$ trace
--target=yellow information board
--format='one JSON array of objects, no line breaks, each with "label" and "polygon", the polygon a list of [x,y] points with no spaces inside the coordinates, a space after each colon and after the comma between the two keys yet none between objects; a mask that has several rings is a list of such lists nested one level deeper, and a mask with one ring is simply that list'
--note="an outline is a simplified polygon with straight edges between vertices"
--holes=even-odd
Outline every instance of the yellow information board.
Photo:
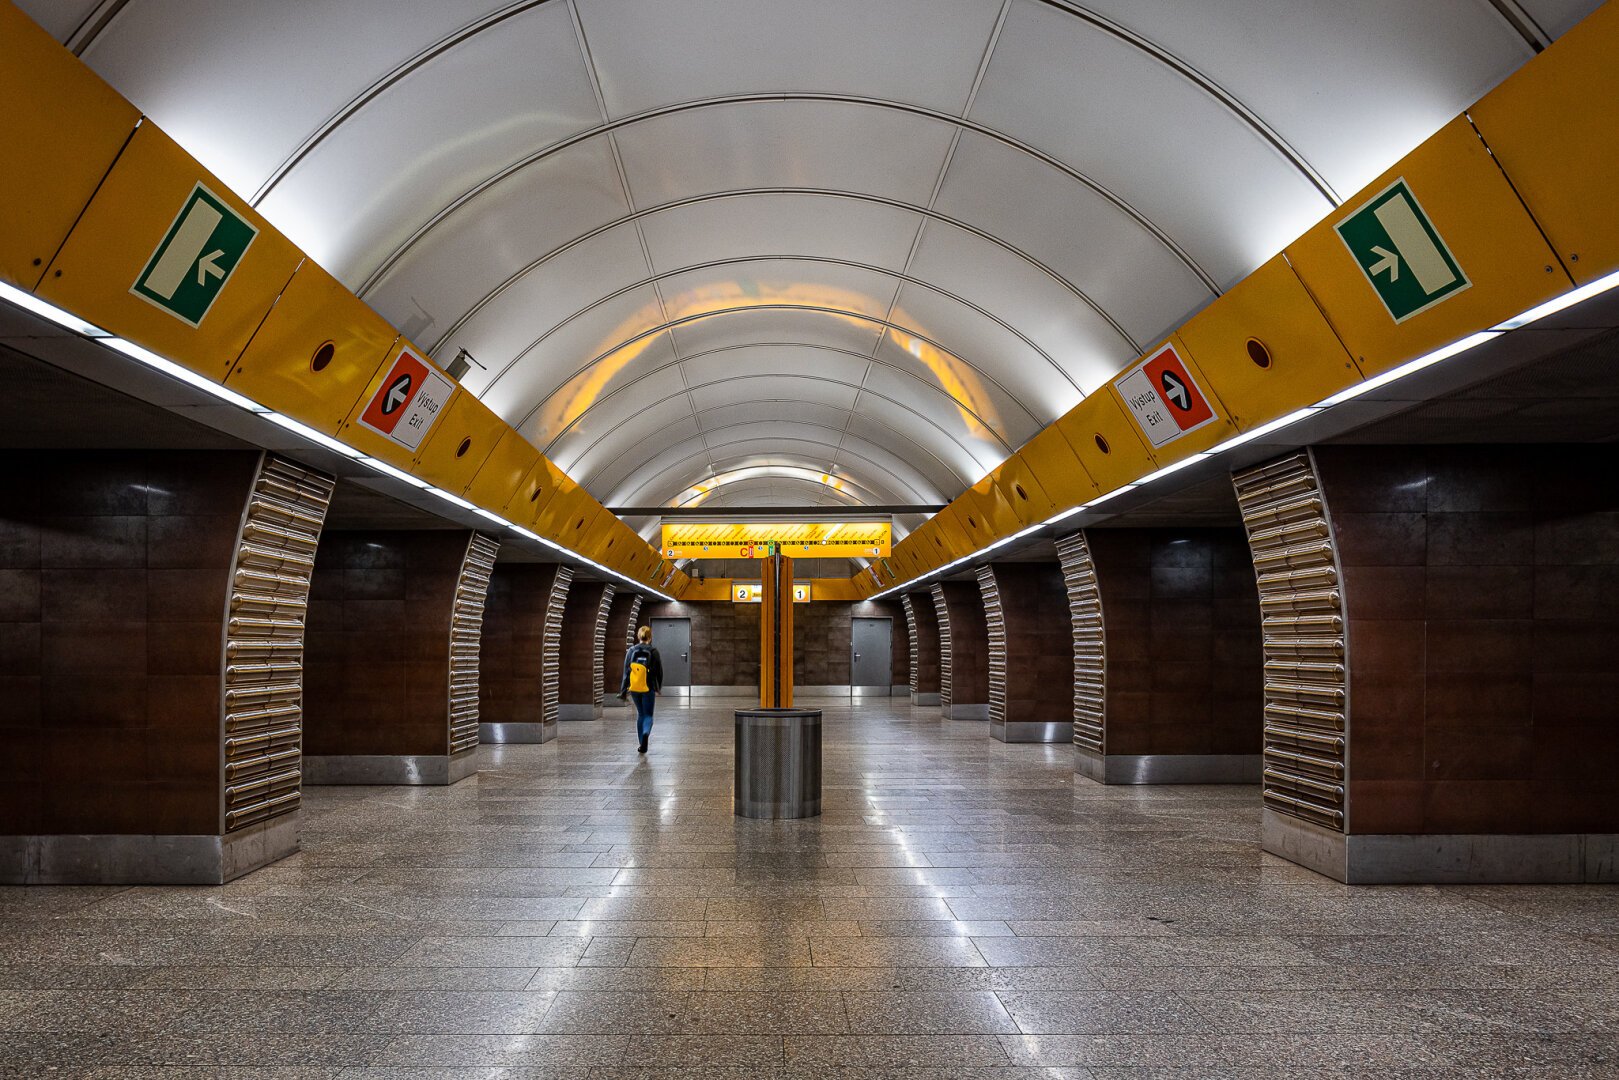
[{"label": "yellow information board", "polygon": [[661,546],[664,556],[674,559],[764,559],[774,552],[795,558],[875,558],[890,555],[892,540],[892,526],[886,522],[801,523],[682,523],[665,523],[662,527]]}]

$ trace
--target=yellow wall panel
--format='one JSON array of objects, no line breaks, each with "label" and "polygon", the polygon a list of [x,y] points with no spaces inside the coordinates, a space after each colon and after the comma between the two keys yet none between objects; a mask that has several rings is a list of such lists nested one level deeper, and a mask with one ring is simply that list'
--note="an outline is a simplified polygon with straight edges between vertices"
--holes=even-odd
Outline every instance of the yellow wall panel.
[{"label": "yellow wall panel", "polygon": [[[1109,384],[1109,389],[1117,398],[1127,417],[1141,435],[1143,443],[1152,447],[1151,453],[1160,466],[1167,465],[1213,446],[1237,434],[1219,398],[1179,337],[1173,336],[1149,350]],[[1155,381],[1147,377],[1161,360],[1181,368],[1194,385],[1186,389],[1188,400],[1202,417],[1188,430],[1176,432],[1174,423],[1166,419],[1168,406],[1161,406],[1157,413],[1167,421],[1156,428],[1157,444],[1141,425],[1127,403],[1132,384],[1152,384],[1154,393],[1163,394]],[[1134,374],[1143,361],[1147,366],[1141,375]]]},{"label": "yellow wall panel", "polygon": [[[1006,460],[993,474],[996,486],[1012,511],[1018,523],[1014,531],[1043,522],[1057,510],[1057,506],[1027,456],[1029,445]],[[1057,432],[1051,430],[1051,436],[1067,455],[1071,464],[1071,472],[1084,481],[1085,489],[1094,490],[1087,475],[1068,449]],[[1046,454],[1046,448],[1042,445],[1040,452]]]},{"label": "yellow wall panel", "polygon": [[1109,392],[1097,392],[1087,397],[1056,422],[1055,427],[1067,440],[1088,474],[1095,480],[1101,492],[1106,493],[1133,481],[1158,467],[1139,435],[1137,427],[1115,395]]},{"label": "yellow wall panel", "polygon": [[984,544],[974,537],[977,530],[969,527],[961,512],[953,502],[937,514],[933,520],[937,523],[938,535],[942,538],[947,554],[944,561],[948,562],[969,555]]},{"label": "yellow wall panel", "polygon": [[[0,42],[4,42],[0,68],[0,140],[6,151],[4,167],[0,169],[0,279],[32,291],[139,121],[139,112],[14,5],[0,2]],[[59,118],[72,117],[72,131],[64,130]]]},{"label": "yellow wall panel", "polygon": [[1577,282],[1585,283],[1619,269],[1619,216],[1612,205],[1619,186],[1619,42],[1619,5],[1609,3],[1599,8],[1469,110],[1472,120]]},{"label": "yellow wall panel", "polygon": [[528,510],[528,490],[518,491],[542,458],[538,451],[513,429],[504,428],[493,451],[478,470],[463,494],[470,501],[485,508],[504,515],[518,524],[527,524],[524,520],[508,513],[508,506],[522,496],[521,510]]},{"label": "yellow wall panel", "polygon": [[1099,494],[1098,487],[1061,431],[1054,425],[1045,429],[1019,451],[1017,458],[1032,474],[1051,506],[1045,517],[1083,504]]},{"label": "yellow wall panel", "polygon": [[536,517],[533,531],[575,551],[585,526],[601,509],[600,505],[583,489],[570,479],[565,479],[554,496]]},{"label": "yellow wall panel", "polygon": [[339,438],[361,452],[385,461],[407,472],[414,472],[416,455],[437,430],[446,413],[454,403],[454,397],[463,396],[459,388],[435,417],[422,442],[414,448],[403,445],[365,425],[361,418],[388,378],[407,355],[444,379],[449,379],[425,354],[406,338],[400,337],[352,406],[338,433]]},{"label": "yellow wall panel", "polygon": [[324,433],[335,435],[390,354],[399,337],[396,330],[316,263],[305,259],[225,379],[226,386]]},{"label": "yellow wall panel", "polygon": [[864,575],[859,578],[810,578],[811,590],[811,602],[830,602],[859,600],[870,593],[859,589],[857,583]]},{"label": "yellow wall panel", "polygon": [[538,460],[525,476],[508,504],[506,516],[516,524],[536,531],[537,520],[550,501],[568,481],[561,469],[541,455]]},{"label": "yellow wall panel", "polygon": [[[1466,117],[1458,117],[1285,250],[1287,257],[1366,376],[1371,376],[1507,319],[1571,288],[1568,277]],[[1470,284],[1398,323],[1335,227],[1365,211],[1369,205],[1399,180],[1403,180]],[[1388,267],[1375,271],[1380,281],[1390,283]],[[1415,276],[1408,260],[1393,268]]]},{"label": "yellow wall panel", "polygon": [[1177,335],[1239,429],[1245,431],[1316,402],[1359,380],[1361,373],[1286,260],[1279,255],[1264,264],[1184,325]]},{"label": "yellow wall panel", "polygon": [[[222,381],[303,260],[301,252],[149,120],[139,126],[51,264],[36,294],[191,370]],[[209,286],[224,282],[196,327],[133,291],[189,206],[198,183],[258,232],[228,272],[211,276],[201,259],[184,267],[181,288],[188,288],[195,273]],[[185,244],[179,237],[170,245],[178,254]]]},{"label": "yellow wall panel", "polygon": [[415,474],[443,489],[458,494],[466,489],[503,436],[512,430],[497,415],[472,394],[463,389],[456,393],[423,442],[416,459]]},{"label": "yellow wall panel", "polygon": [[1001,536],[1016,532],[1019,526],[1011,510],[994,487],[992,477],[986,477],[977,484],[963,492],[951,505],[955,512],[957,522],[963,526],[974,549],[985,546]]}]

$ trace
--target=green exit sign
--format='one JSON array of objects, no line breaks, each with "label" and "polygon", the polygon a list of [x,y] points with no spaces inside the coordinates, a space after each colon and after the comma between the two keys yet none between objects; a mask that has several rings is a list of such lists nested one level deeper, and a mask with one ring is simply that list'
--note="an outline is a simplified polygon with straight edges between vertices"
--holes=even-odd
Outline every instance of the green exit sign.
[{"label": "green exit sign", "polygon": [[1399,324],[1471,286],[1469,280],[1402,177],[1336,225],[1337,232],[1393,319]]},{"label": "green exit sign", "polygon": [[199,326],[257,235],[258,229],[201,183],[196,184],[132,288],[131,292],[192,326]]}]

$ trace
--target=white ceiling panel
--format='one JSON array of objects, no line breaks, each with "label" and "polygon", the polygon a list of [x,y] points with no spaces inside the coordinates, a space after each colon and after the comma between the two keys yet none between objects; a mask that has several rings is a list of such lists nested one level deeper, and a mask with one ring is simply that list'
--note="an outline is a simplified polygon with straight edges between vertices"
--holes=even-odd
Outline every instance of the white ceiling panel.
[{"label": "white ceiling panel", "polygon": [[16,0],[17,6],[59,41],[64,43],[100,5],[100,0]]},{"label": "white ceiling panel", "polygon": [[433,355],[445,364],[465,347],[489,372],[473,369],[462,382],[480,396],[498,372],[559,322],[601,300],[605,283],[619,282],[627,284],[647,276],[645,258],[632,224],[611,228],[564,251],[521,274],[434,346]]},{"label": "white ceiling panel", "polygon": [[688,379],[694,384],[714,382],[741,373],[752,375],[785,374],[812,374],[818,377],[860,386],[870,362],[867,358],[828,350],[788,346],[754,346],[711,353],[683,361]]},{"label": "white ceiling panel", "polygon": [[692,397],[699,411],[715,408],[736,402],[760,397],[780,399],[788,398],[846,409],[852,408],[858,390],[843,384],[806,375],[800,376],[739,376],[692,387]]},{"label": "white ceiling panel", "polygon": [[912,275],[933,283],[1011,321],[1088,394],[1111,378],[1136,354],[1124,337],[1081,298],[1046,274],[1000,248],[954,228],[934,222],[925,231],[912,266]]},{"label": "white ceiling panel", "polygon": [[1219,4],[1187,4],[1178,0],[1088,0],[1088,6],[1160,45],[1204,73],[1265,120],[1346,198],[1468,106],[1532,55],[1529,46],[1485,0],[1365,0],[1352,4],[1278,4],[1271,0],[1226,0]]},{"label": "white ceiling panel", "polygon": [[1555,39],[1565,33],[1601,5],[1602,0],[1519,0],[1520,5],[1534,18],[1537,24],[1546,34]]},{"label": "white ceiling panel", "polygon": [[777,420],[800,420],[825,426],[841,427],[847,420],[848,411],[830,406],[788,398],[776,399],[753,399],[702,411],[697,416],[704,429],[716,429],[747,421],[769,422]]},{"label": "white ceiling panel", "polygon": [[[998,413],[1036,419],[1044,426],[1080,400],[1083,395],[1068,379],[1065,372],[1025,339],[986,315],[931,290],[907,284],[896,304],[893,323],[926,335],[926,339],[901,329],[891,329],[879,347],[878,358],[939,386],[965,404],[980,403]],[[952,351],[942,349],[947,341]]]},{"label": "white ceiling panel", "polygon": [[656,330],[661,324],[660,307],[654,289],[645,285],[611,299],[557,327],[496,374],[481,399],[509,422],[522,422],[534,438],[550,439],[558,429],[555,424],[561,414],[574,415],[609,391],[673,361],[673,346],[668,334]]},{"label": "white ceiling panel", "polygon": [[[947,429],[931,422],[921,413],[891,408],[865,394],[859,410],[849,420],[849,430],[860,437],[881,445],[894,445],[895,433],[916,444],[933,448],[937,456],[951,471],[951,481],[943,486],[944,490],[957,494],[982,476],[1005,451],[992,442],[987,444],[980,440],[961,440]],[[982,463],[974,453],[975,449],[983,453]]]},{"label": "white ceiling panel", "polygon": [[684,323],[673,331],[682,356],[690,356],[734,345],[785,343],[816,345],[868,355],[876,348],[881,326],[867,319],[815,310],[761,309],[722,313]]},{"label": "white ceiling panel", "polygon": [[[569,411],[572,418],[565,428],[559,427],[546,442],[530,435],[531,440],[565,469],[583,452],[599,442],[628,445],[630,433],[618,434],[626,423],[655,407],[661,409],[660,416],[672,417],[691,414],[690,406],[684,397],[684,385],[676,368],[666,368],[643,377],[626,389],[597,398],[588,410],[573,413],[583,403],[575,401]],[[530,424],[538,423],[539,413]]]},{"label": "white ceiling panel", "polygon": [[1187,250],[1222,285],[1230,285],[1285,246],[1331,207],[1324,197],[1266,141],[1224,107],[1150,56],[1039,0],[1015,0],[972,111],[971,117],[1053,155],[1129,202]]},{"label": "white ceiling panel", "polygon": [[[513,274],[551,250],[627,213],[621,183],[605,140],[595,137],[548,156],[479,194],[424,235],[364,294],[370,304],[413,336],[431,340],[476,303]],[[410,326],[430,319],[425,330],[412,333]]]},{"label": "white ceiling panel", "polygon": [[[1008,415],[1010,410],[988,409],[981,413],[971,406],[985,403],[978,400],[961,401],[965,394],[917,394],[916,379],[879,365],[868,376],[867,385],[872,391],[886,397],[904,401],[973,452],[976,460],[987,467],[999,462],[1014,448],[1038,431],[1040,426],[1023,414]],[[990,395],[990,404],[1000,395]]]},{"label": "white ceiling panel", "polygon": [[789,255],[831,258],[894,270],[902,269],[920,218],[914,213],[882,204],[845,198],[803,194],[773,194],[724,197],[662,211],[641,220],[654,266],[660,273],[708,262],[765,255]]},{"label": "white ceiling panel", "polygon": [[376,266],[432,213],[527,154],[600,122],[600,113],[564,4],[545,4],[504,21],[497,32],[483,33],[431,59],[372,99],[306,155],[265,198],[259,208],[315,259],[345,280],[355,280]]},{"label": "white ceiling panel", "polygon": [[300,4],[291,9],[281,3],[213,3],[196,0],[136,0],[126,4],[83,56],[88,63],[239,194],[251,197],[282,161],[338,111],[382,77],[454,31],[503,6],[510,0],[389,0],[386,12],[366,3]]},{"label": "white ceiling panel", "polygon": [[616,135],[634,201],[644,208],[710,192],[758,188],[810,188],[861,192],[925,206],[951,142],[954,126],[913,113],[843,102],[773,100],[723,105],[668,114],[619,129]]},{"label": "white ceiling panel", "polygon": [[758,259],[690,270],[661,279],[658,286],[671,321],[706,312],[766,305],[807,305],[856,312],[878,319],[884,318],[894,297],[897,281],[892,275],[845,264],[810,260]]},{"label": "white ceiling panel", "polygon": [[717,452],[739,442],[750,442],[765,438],[804,453],[824,455],[826,464],[835,469],[845,464],[857,475],[871,475],[874,469],[890,477],[910,490],[909,498],[925,501],[935,500],[941,495],[935,484],[920,472],[906,457],[847,434],[841,421],[835,426],[804,424],[779,424],[766,421],[749,421],[718,429],[709,429],[705,437],[706,443]]},{"label": "white ceiling panel", "polygon": [[[937,204],[939,211],[1000,237],[1059,274],[1095,302],[1139,342],[1156,337],[1213,298],[1205,284],[1152,233],[1110,201],[1049,164],[987,136],[965,132],[954,156]],[[996,312],[1016,323],[1018,312]]]},{"label": "white ceiling panel", "polygon": [[695,447],[702,446],[696,421],[689,415],[689,404],[684,397],[674,398],[638,413],[625,423],[627,438],[608,437],[582,449],[570,440],[564,440],[569,454],[577,453],[565,471],[598,498],[610,491],[643,460],[677,452],[673,448],[692,442]]},{"label": "white ceiling panel", "polygon": [[816,0],[812,3],[765,4],[754,0],[580,0],[580,16],[610,112],[619,117],[667,103],[732,94],[777,91],[827,92],[903,101],[957,114],[964,107],[976,70],[998,16],[999,0]]}]

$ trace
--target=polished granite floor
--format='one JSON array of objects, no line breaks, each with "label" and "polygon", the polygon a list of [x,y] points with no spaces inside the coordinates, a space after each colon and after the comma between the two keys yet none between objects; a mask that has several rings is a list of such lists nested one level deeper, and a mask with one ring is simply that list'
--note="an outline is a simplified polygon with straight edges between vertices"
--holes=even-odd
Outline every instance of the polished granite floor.
[{"label": "polished granite floor", "polygon": [[1069,746],[1002,746],[979,723],[941,722],[936,711],[883,702],[854,709],[827,702],[825,816],[775,824],[732,817],[729,703],[662,710],[649,757],[637,756],[628,720],[564,724],[560,740],[542,747],[482,748],[481,774],[452,788],[323,788],[307,792],[302,854],[221,888],[0,888],[0,1076],[546,1077],[914,1078],[1533,1077],[1619,1077],[1619,887],[1347,888],[1259,852],[1255,788],[1107,788],[1073,777]]}]

